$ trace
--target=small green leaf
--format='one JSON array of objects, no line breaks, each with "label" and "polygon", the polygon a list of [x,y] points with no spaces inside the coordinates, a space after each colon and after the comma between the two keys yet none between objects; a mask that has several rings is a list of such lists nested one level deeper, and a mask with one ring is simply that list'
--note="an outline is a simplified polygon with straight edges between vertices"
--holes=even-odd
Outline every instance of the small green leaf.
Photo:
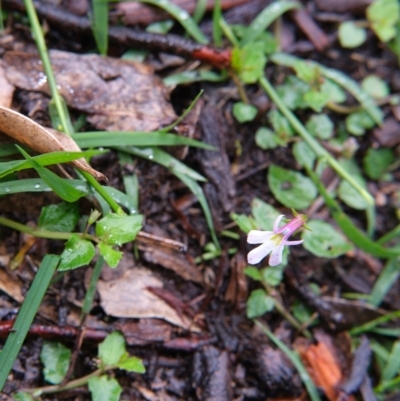
[{"label": "small green leaf", "polygon": [[307,92],[306,92],[303,97],[304,100],[309,106],[311,108],[316,112],[321,112],[323,108],[328,102],[330,100],[328,94],[320,91],[318,90],[311,90]]},{"label": "small green leaf", "polygon": [[256,132],[255,137],[255,141],[258,146],[263,150],[272,149],[276,148],[281,145],[279,137],[272,131],[269,129],[264,127],[260,127]]},{"label": "small green leaf", "polygon": [[364,28],[357,26],[354,22],[350,21],[345,22],[341,23],[338,29],[338,36],[341,46],[347,48],[354,48],[359,46],[365,42],[366,38],[366,32]]},{"label": "small green leaf", "polygon": [[251,278],[256,281],[261,281],[262,277],[260,270],[252,266],[247,266],[244,270],[245,275]]},{"label": "small green leaf", "polygon": [[294,110],[300,108],[306,108],[307,106],[303,98],[305,93],[310,90],[310,85],[305,82],[297,77],[293,75],[289,75],[286,79],[284,84],[277,87],[277,91],[280,96],[282,100],[288,108]]},{"label": "small green leaf", "polygon": [[336,83],[329,79],[325,77],[324,76],[324,81],[320,86],[320,91],[328,96],[330,102],[341,103],[345,101],[346,99],[346,94],[344,90]]},{"label": "small green leaf", "polygon": [[256,222],[259,229],[267,231],[272,231],[274,224],[276,219],[281,213],[272,206],[266,203],[258,198],[254,198],[251,203],[252,214]]},{"label": "small green leaf", "polygon": [[116,366],[119,367],[117,368],[131,372],[142,373],[142,374],[146,372],[146,370],[143,364],[142,360],[136,357],[130,357],[126,352]]},{"label": "small green leaf", "polygon": [[146,32],[161,34],[167,34],[171,29],[174,25],[174,21],[170,20],[166,20],[164,21],[156,22],[151,24],[146,27]]},{"label": "small green leaf", "polygon": [[400,19],[400,6],[397,0],[377,0],[368,6],[366,11],[367,19],[371,22],[372,28],[375,32],[381,41],[386,42],[393,38],[396,33],[396,24]]},{"label": "small green leaf", "polygon": [[19,392],[13,395],[13,400],[18,401],[35,401],[32,395],[28,393],[24,392]]},{"label": "small green leaf", "polygon": [[294,62],[293,67],[295,71],[298,78],[312,86],[317,82],[318,82],[320,77],[319,68],[315,65],[305,61],[299,59]]},{"label": "small green leaf", "polygon": [[242,48],[234,48],[232,51],[232,68],[236,71],[240,78],[244,83],[251,84],[256,82],[259,78],[263,76],[266,63],[266,57],[264,53],[264,47],[263,43],[259,42],[255,42],[248,45]]},{"label": "small green leaf", "polygon": [[239,227],[246,234],[253,229],[257,229],[257,225],[253,218],[245,215],[233,213],[231,213],[230,217]]},{"label": "small green leaf", "polygon": [[104,242],[111,245],[117,245],[119,246],[123,244],[134,240],[142,227],[143,216],[139,215],[129,215],[131,216],[124,215],[122,216],[115,213],[110,213],[96,223],[96,235]]},{"label": "small green leaf", "polygon": [[392,149],[388,148],[383,148],[377,149],[369,148],[363,160],[363,166],[366,173],[370,178],[376,180],[382,177],[385,172],[386,172],[388,167],[395,161],[395,157]]},{"label": "small green leaf", "polygon": [[303,247],[318,257],[335,258],[344,254],[352,249],[352,246],[345,240],[343,236],[336,231],[330,224],[320,220],[313,220],[306,223],[310,230],[303,230],[302,236],[304,240]]},{"label": "small green leaf", "polygon": [[98,351],[98,356],[104,366],[116,366],[122,357],[126,352],[126,344],[125,339],[121,333],[114,331],[106,337],[104,341],[99,344]]},{"label": "small green leaf", "polygon": [[104,375],[99,377],[91,377],[88,382],[88,387],[93,401],[119,401],[122,389],[117,380],[113,378],[109,378]]},{"label": "small green leaf", "polygon": [[311,134],[319,138],[324,140],[328,139],[332,137],[333,133],[334,124],[328,116],[324,114],[320,114],[316,115],[312,115],[306,124],[307,129],[309,130]]},{"label": "small green leaf", "polygon": [[52,342],[48,341],[44,341],[42,349],[40,355],[40,359],[44,366],[43,373],[46,381],[53,384],[57,384],[61,383],[65,376],[68,370],[70,362],[71,352],[67,347],[60,343]]},{"label": "small green leaf", "polygon": [[65,245],[65,249],[61,255],[61,261],[58,270],[62,271],[74,269],[83,266],[88,265],[95,255],[95,250],[94,245],[90,241],[82,239],[76,234],[72,234],[70,238]]},{"label": "small green leaf", "polygon": [[277,200],[286,206],[298,210],[307,208],[316,197],[317,195],[317,189],[311,180],[300,173],[290,170],[284,169],[275,165],[271,165],[268,172],[268,182],[271,190]]},{"label": "small green leaf", "polygon": [[115,250],[112,246],[101,241],[98,245],[98,248],[101,255],[104,259],[107,264],[112,268],[113,268],[117,267],[123,255],[122,251]]},{"label": "small green leaf", "polygon": [[261,316],[267,312],[272,311],[274,307],[274,302],[273,298],[267,295],[265,291],[261,289],[256,290],[252,291],[248,300],[247,303],[246,313],[248,318],[251,319]]},{"label": "small green leaf", "polygon": [[233,105],[233,114],[236,119],[241,123],[252,121],[256,116],[258,111],[256,107],[252,105],[241,102],[238,102]]},{"label": "small green leaf", "polygon": [[299,142],[294,143],[292,151],[295,158],[297,162],[298,163],[302,166],[307,166],[310,168],[312,168],[316,159],[316,156],[314,151],[310,148],[308,144],[303,141],[299,141]]},{"label": "small green leaf", "polygon": [[390,92],[388,84],[382,79],[376,75],[369,75],[364,78],[361,84],[362,89],[372,97],[377,99],[381,99],[387,97]]},{"label": "small green leaf", "polygon": [[280,284],[283,278],[283,271],[282,264],[278,266],[270,266],[262,269],[261,273],[262,275],[262,279],[270,285],[272,286],[276,286]]},{"label": "small green leaf", "polygon": [[282,142],[282,143],[286,143],[289,137],[292,137],[294,133],[291,125],[287,119],[287,118],[282,115],[279,111],[275,110],[271,110],[268,114],[268,118],[274,130],[275,131]]},{"label": "small green leaf", "polygon": [[41,211],[38,224],[41,229],[45,230],[61,232],[71,232],[75,227],[79,219],[79,208],[77,203],[67,203],[63,202],[59,204],[53,204],[48,206],[44,206]]},{"label": "small green leaf", "polygon": [[370,129],[374,126],[374,122],[367,112],[363,110],[358,111],[348,115],[345,121],[346,127],[349,132],[354,135],[359,136],[364,135],[366,129]]}]

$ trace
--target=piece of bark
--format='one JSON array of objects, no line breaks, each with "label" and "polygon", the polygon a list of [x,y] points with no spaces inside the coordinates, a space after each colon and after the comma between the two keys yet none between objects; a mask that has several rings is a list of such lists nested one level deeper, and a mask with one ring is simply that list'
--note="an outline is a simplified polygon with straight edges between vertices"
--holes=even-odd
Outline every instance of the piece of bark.
[{"label": "piece of bark", "polygon": [[200,351],[195,353],[193,363],[192,378],[198,399],[202,401],[231,401],[232,399],[231,376],[232,378],[228,351],[220,351],[220,350],[212,346],[206,346]]},{"label": "piece of bark", "polygon": [[0,89],[1,87],[0,96],[0,106],[2,107],[11,108],[13,95],[15,89],[14,85],[11,85],[7,79],[5,75],[5,71],[4,66],[2,61],[0,59]]},{"label": "piece of bark", "polygon": [[[93,55],[79,55],[72,53],[60,51],[50,51],[51,63],[59,90],[68,105],[73,108],[88,114],[87,120],[98,129],[114,131],[151,131],[172,123],[177,117],[168,99],[169,93],[159,77],[155,76],[151,67],[123,60]],[[7,52],[3,58],[5,64],[7,78],[13,85],[24,90],[41,92],[50,95],[50,90],[39,58],[35,54],[16,52]]]},{"label": "piece of bark", "polygon": [[226,125],[221,112],[211,105],[207,105],[203,110],[200,117],[200,124],[202,131],[202,140],[207,143],[215,147],[217,151],[212,151],[202,150],[198,152],[198,160],[206,177],[208,178],[209,182],[205,187],[206,193],[209,186],[208,193],[215,192],[216,196],[211,200],[215,203],[216,210],[221,209],[225,212],[231,211],[233,207],[233,202],[236,193],[235,182],[232,176],[230,162],[226,150],[226,145],[225,140],[228,136]]},{"label": "piece of bark", "polygon": [[322,11],[331,12],[343,13],[348,12],[359,14],[364,14],[365,10],[374,0],[315,0],[318,9]]},{"label": "piece of bark", "polygon": [[329,44],[328,38],[318,25],[315,22],[304,8],[292,10],[291,15],[293,19],[298,26],[307,37],[313,44],[317,50],[321,52],[327,48]]}]

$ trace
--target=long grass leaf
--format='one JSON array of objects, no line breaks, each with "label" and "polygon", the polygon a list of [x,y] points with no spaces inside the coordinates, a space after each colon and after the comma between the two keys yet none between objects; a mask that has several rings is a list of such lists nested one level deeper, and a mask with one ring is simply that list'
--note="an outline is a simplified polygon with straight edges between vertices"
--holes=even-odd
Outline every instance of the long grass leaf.
[{"label": "long grass leaf", "polygon": [[374,256],[384,258],[391,258],[400,256],[400,248],[386,248],[373,241],[364,234],[353,224],[351,220],[343,211],[340,206],[329,194],[325,187],[314,172],[306,166],[305,167],[309,176],[317,187],[319,191],[330,211],[332,216],[345,235],[358,247],[368,253]]},{"label": "long grass leaf", "polygon": [[32,166],[37,172],[42,179],[51,187],[54,192],[64,200],[68,202],[74,202],[81,198],[81,197],[86,196],[84,192],[78,190],[72,186],[66,181],[61,178],[51,171],[42,166],[38,163],[26,152],[20,147],[16,145],[23,156],[30,162]]},{"label": "long grass leaf", "polygon": [[216,234],[213,222],[211,211],[208,204],[207,200],[201,187],[195,180],[188,176],[178,172],[171,170],[181,181],[187,185],[187,186],[192,192],[195,195],[201,206],[206,219],[206,222],[209,229],[212,240],[217,249],[220,249],[220,245]]},{"label": "long grass leaf", "polygon": [[352,336],[357,336],[365,332],[371,331],[371,330],[375,329],[378,325],[386,323],[392,320],[396,320],[400,318],[400,310],[397,310],[386,314],[362,325],[356,327],[349,330],[349,334]]},{"label": "long grass leaf", "polygon": [[17,317],[12,330],[9,335],[0,355],[0,391],[1,391],[7,379],[7,377],[22,346],[24,340],[27,334],[46,291],[59,262],[59,257],[55,255],[46,255],[42,261]]},{"label": "long grass leaf", "polygon": [[215,46],[220,47],[222,44],[222,32],[220,24],[220,21],[222,17],[221,4],[221,0],[215,0],[214,2],[213,15],[213,38]]},{"label": "long grass leaf", "polygon": [[373,287],[368,299],[371,304],[377,307],[382,301],[390,289],[395,283],[400,274],[400,258],[393,258],[388,261],[381,272],[378,278]]},{"label": "long grass leaf", "polygon": [[148,148],[143,148],[129,147],[125,148],[115,147],[120,151],[129,153],[155,162],[162,165],[172,171],[174,174],[177,173],[183,174],[195,180],[200,181],[207,181],[206,178],[184,164],[166,152],[156,147]]},{"label": "long grass leaf", "polygon": [[104,0],[92,0],[92,10],[93,14],[91,24],[92,22],[92,29],[95,40],[100,54],[104,56],[107,55],[108,47],[108,1]]},{"label": "long grass leaf", "polygon": [[[45,166],[63,163],[67,163],[74,160],[78,159],[82,157],[91,157],[95,155],[106,153],[108,151],[91,150],[81,152],[53,152],[37,156],[32,157],[32,159],[42,166]],[[26,169],[33,167],[30,162],[26,160],[12,160],[14,161],[4,162],[0,162],[0,178],[4,177],[9,174]]]},{"label": "long grass leaf", "polygon": [[172,3],[166,0],[137,0],[137,1],[153,5],[158,7],[164,10],[168,13],[180,23],[184,28],[189,35],[200,44],[207,44],[208,40],[202,32],[196,23],[191,17],[188,12]]},{"label": "long grass leaf", "polygon": [[381,383],[390,380],[394,378],[396,374],[400,371],[400,341],[396,341],[393,345],[388,359],[386,364],[382,372],[381,377]]},{"label": "long grass leaf", "polygon": [[266,326],[259,321],[255,319],[255,323],[268,338],[285,354],[295,367],[299,374],[303,383],[306,388],[309,395],[312,401],[321,401],[318,391],[307,371],[304,366],[298,354],[290,349],[269,330],[268,330]]},{"label": "long grass leaf", "polygon": [[[374,120],[376,124],[381,125],[383,120],[383,116],[382,112],[371,97],[358,85],[358,83],[345,74],[340,71],[326,67],[314,61],[307,61],[307,63],[318,68],[323,76],[332,80],[341,86],[355,97],[370,116]],[[271,56],[271,60],[276,64],[288,66],[294,68],[295,64],[302,59],[283,53],[277,53]]]},{"label": "long grass leaf", "polygon": [[97,132],[89,132],[74,134],[72,137],[80,148],[110,147],[119,146],[181,146],[179,145],[191,146],[210,150],[214,150],[215,148],[205,143],[189,138],[159,131],[151,132],[128,132],[116,131],[112,132],[108,131],[101,131]]},{"label": "long grass leaf", "polygon": [[240,48],[247,44],[256,40],[273,22],[283,14],[289,10],[301,7],[299,2],[291,1],[283,1],[276,1],[269,5],[262,11],[254,19],[248,27],[245,34],[240,43]]}]

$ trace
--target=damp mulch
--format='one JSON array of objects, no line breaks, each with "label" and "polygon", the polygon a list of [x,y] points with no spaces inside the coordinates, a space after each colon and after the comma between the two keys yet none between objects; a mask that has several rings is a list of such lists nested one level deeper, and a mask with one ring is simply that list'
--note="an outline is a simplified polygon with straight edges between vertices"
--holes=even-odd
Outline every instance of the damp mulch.
[{"label": "damp mulch", "polygon": [[[133,164],[121,164],[115,152],[95,157],[91,165],[108,177],[110,185],[123,190],[123,176],[134,172],[138,177],[140,192],[139,210],[145,217],[144,232],[162,238],[180,241],[186,245],[187,252],[172,250],[148,239],[123,248],[125,255],[118,269],[103,272],[93,307],[85,323],[83,341],[78,352],[72,379],[94,371],[98,344],[110,332],[118,330],[124,334],[130,354],[142,358],[147,371],[144,375],[115,371],[115,375],[123,389],[121,399],[132,400],[306,400],[307,396],[299,375],[289,360],[246,315],[246,301],[251,291],[259,287],[258,283],[245,276],[247,246],[245,234],[235,228],[230,213],[251,214],[251,200],[258,198],[290,215],[275,199],[265,177],[270,165],[299,169],[288,146],[264,151],[255,144],[254,132],[266,122],[265,113],[273,107],[270,101],[255,85],[246,88],[249,100],[258,107],[258,116],[250,123],[239,124],[232,115],[232,104],[239,99],[236,86],[229,81],[223,83],[196,83],[178,87],[171,92],[165,106],[146,104],[150,117],[144,117],[134,107],[125,112],[151,128],[168,124],[187,107],[200,90],[205,91],[197,105],[180,127],[184,134],[217,146],[218,152],[189,148],[167,149],[178,158],[208,179],[202,186],[210,207],[216,231],[235,230],[241,235],[239,241],[220,236],[222,252],[219,257],[197,263],[211,239],[201,207],[189,189],[165,168],[147,160],[139,159]],[[283,343],[299,352],[314,374],[325,370],[313,364],[333,356],[343,378],[337,393],[325,394],[331,399],[350,400],[350,394],[356,392],[362,400],[370,401],[366,388],[378,383],[374,366],[365,374],[371,359],[366,336],[355,353],[347,330],[380,317],[385,312],[342,298],[345,292],[369,293],[383,266],[382,262],[359,251],[335,259],[317,258],[300,246],[292,248],[282,282],[274,291],[287,310],[301,303],[315,319],[311,328],[315,341],[307,339],[275,310],[260,318]],[[400,91],[400,73],[394,57],[375,38],[355,50],[344,49],[338,45],[336,27],[340,21],[357,18],[366,2],[349,2],[347,10],[344,2],[309,1],[306,5],[307,14],[321,30],[310,40],[301,25],[301,16],[284,16],[280,27],[283,50],[308,60],[314,60],[343,72],[358,81],[373,72],[388,83],[393,93]],[[90,267],[68,272],[50,287],[3,391],[2,399],[9,401],[16,390],[45,386],[39,352],[47,339],[59,341],[73,349],[79,332],[80,311],[89,279]],[[37,239],[26,252],[16,271],[8,272],[6,264],[29,241],[24,235],[2,227],[0,243],[2,292],[0,298],[0,336],[5,339],[38,266],[46,253],[62,253],[63,242]],[[94,48],[89,26],[76,1],[69,1],[69,10],[40,1],[37,6],[39,15],[44,18],[49,48],[76,54],[67,64],[84,62],[80,55]],[[10,11],[7,21],[7,34],[1,42],[3,62],[10,68],[21,62],[21,53],[33,47],[29,29],[21,21],[22,1],[2,1],[3,8]],[[35,91],[35,84],[18,66],[14,72],[23,82],[16,79],[12,107],[49,127],[47,91]],[[0,201],[1,215],[25,223],[36,224],[42,206],[60,202],[53,194],[45,193],[4,196]],[[72,117],[88,112],[85,129],[106,129],[119,123],[106,99],[86,92],[81,98],[74,98],[75,89],[69,94]],[[168,45],[151,42],[139,45],[150,51],[146,61],[155,71],[156,82],[174,70],[177,57],[190,57],[195,49],[171,40]],[[265,1],[226,1],[224,15],[227,22],[248,24],[266,5]],[[355,138],[359,147],[356,159],[360,160],[368,148],[400,135],[389,127]],[[382,235],[395,226],[396,204],[388,200],[377,207],[377,234]],[[86,386],[43,397],[43,400],[90,400]],[[133,44],[111,29],[110,56],[120,57]],[[396,280],[381,306],[387,313],[400,308],[400,282]],[[400,171],[394,170],[392,183],[369,183],[372,191],[393,194],[398,188]],[[144,19],[131,21],[137,32],[143,32],[143,26],[164,17],[150,9],[148,14],[136,13]],[[149,294],[147,298],[125,298],[123,291],[142,291],[131,271],[138,272]],[[276,85],[284,79],[283,67],[268,66],[266,73]],[[345,209],[360,228],[365,224],[363,214]],[[313,215],[332,223],[327,207],[320,207]],[[52,20],[68,15],[69,30],[61,29]],[[207,36],[212,32],[211,15],[200,25]],[[384,110],[395,129],[400,126],[387,105]],[[92,204],[85,199],[80,203],[81,214],[90,212]],[[131,92],[132,98],[125,98],[123,108],[133,101],[148,102]],[[138,305],[126,317],[125,302]],[[36,61],[24,59],[25,68],[32,69]],[[76,67],[81,74],[74,79],[85,79],[84,66]],[[150,82],[144,91],[151,91],[157,83]],[[320,287],[318,294],[310,290],[310,284]],[[111,74],[106,79],[112,86],[116,80]],[[57,65],[61,77],[67,66]],[[35,73],[32,79],[39,79],[41,74]],[[227,252],[231,248],[238,250],[233,254]],[[132,280],[132,287],[122,287]],[[52,9],[55,16],[46,15]],[[118,89],[109,96],[117,96]],[[185,35],[177,29],[176,35]]]}]

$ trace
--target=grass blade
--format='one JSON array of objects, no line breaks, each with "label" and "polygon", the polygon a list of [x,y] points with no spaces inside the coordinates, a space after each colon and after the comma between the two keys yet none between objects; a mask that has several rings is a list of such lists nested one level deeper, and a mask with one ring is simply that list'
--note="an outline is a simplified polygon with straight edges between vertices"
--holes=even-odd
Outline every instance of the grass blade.
[{"label": "grass blade", "polygon": [[371,292],[368,299],[372,305],[377,306],[382,302],[387,293],[397,280],[400,274],[400,258],[393,258],[388,261],[384,267],[375,283]]},{"label": "grass blade", "polygon": [[92,10],[93,14],[92,19],[92,29],[95,40],[100,54],[106,57],[108,48],[108,1],[104,0],[93,0],[92,5]]},{"label": "grass blade", "polygon": [[215,0],[214,2],[213,17],[213,35],[214,45],[218,47],[222,46],[222,32],[220,24],[220,21],[222,17],[221,6],[221,0]]},{"label": "grass blade", "polygon": [[276,1],[271,4],[265,8],[257,16],[251,23],[247,29],[246,33],[242,39],[240,43],[240,48],[247,44],[254,41],[278,18],[287,11],[293,9],[301,7],[299,3],[294,1],[283,1]]},{"label": "grass blade", "polygon": [[177,146],[181,145],[197,147],[203,149],[214,150],[215,148],[209,145],[199,141],[181,136],[160,131],[148,132],[98,131],[100,132],[93,131],[95,132],[89,132],[74,134],[72,137],[80,148],[110,147],[121,146]]},{"label": "grass blade", "polygon": [[41,264],[18,314],[17,318],[0,355],[0,391],[1,391],[7,379],[7,377],[22,346],[24,340],[27,334],[48,287],[59,262],[59,257],[55,255],[46,255]]},{"label": "grass blade", "polygon": [[138,0],[138,1],[156,6],[166,11],[181,24],[190,36],[200,44],[208,44],[208,40],[202,32],[196,23],[191,17],[188,12],[183,9],[168,1],[164,0]]},{"label": "grass blade", "polygon": [[[42,166],[52,165],[56,164],[65,163],[78,159],[82,157],[91,157],[95,155],[106,153],[107,151],[90,150],[82,152],[53,152],[33,157],[31,158]],[[13,161],[0,163],[0,178],[2,178],[9,174],[26,169],[32,168],[32,164],[26,160],[15,160]]]},{"label": "grass blade", "polygon": [[134,148],[136,147],[123,148],[117,147],[118,150],[124,152],[138,156],[155,162],[162,165],[170,170],[174,174],[179,173],[198,181],[207,181],[206,178],[184,164],[166,152],[156,147],[150,148]]}]

